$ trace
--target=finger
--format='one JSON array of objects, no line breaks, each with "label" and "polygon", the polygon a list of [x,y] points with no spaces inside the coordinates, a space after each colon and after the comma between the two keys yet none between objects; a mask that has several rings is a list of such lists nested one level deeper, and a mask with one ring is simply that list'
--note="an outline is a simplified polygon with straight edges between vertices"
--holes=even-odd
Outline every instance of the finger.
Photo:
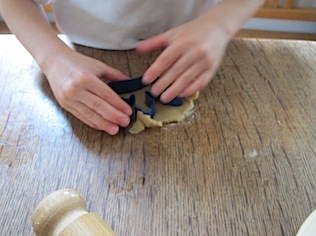
[{"label": "finger", "polygon": [[101,77],[105,78],[109,80],[116,81],[123,80],[127,80],[131,78],[124,74],[122,72],[107,65],[102,63],[103,68],[102,73],[99,77]]},{"label": "finger", "polygon": [[164,50],[158,57],[155,61],[147,70],[144,74],[143,77],[143,83],[148,84],[152,83],[155,80],[161,75],[173,64],[180,58],[184,49],[181,47],[181,43],[177,45],[172,45]]},{"label": "finger", "polygon": [[102,130],[98,127],[92,122],[87,119],[83,116],[81,114],[78,110],[72,107],[68,106],[64,108],[69,112],[75,117],[80,120],[84,123],[92,128],[100,130]]},{"label": "finger", "polygon": [[87,119],[79,113],[80,112],[75,110],[75,109],[69,109],[67,110],[71,113],[77,118],[90,127],[98,130],[102,130],[102,129],[98,127],[98,126]]},{"label": "finger", "polygon": [[86,110],[91,113],[91,117],[95,112],[99,115],[104,119],[114,124],[119,125],[124,127],[128,125],[130,122],[129,116],[110,105],[107,101],[108,100],[103,100],[99,97],[94,94],[87,91],[81,90],[81,91],[78,97],[80,98],[80,102],[89,108],[91,110]]},{"label": "finger", "polygon": [[165,48],[168,46],[167,35],[168,34],[161,34],[156,36],[155,36],[146,40],[139,42],[137,46],[137,51],[140,53],[151,53],[157,50]]},{"label": "finger", "polygon": [[[111,88],[99,79],[95,78],[92,83],[92,80],[90,80],[90,83],[85,84],[86,88],[92,93],[104,101],[97,100],[99,101],[94,100],[96,99],[91,98],[88,106],[97,108],[98,110],[100,106],[104,109],[102,103],[103,104],[105,100],[111,107],[115,108],[116,112],[123,113],[128,116],[132,115],[132,110],[130,106],[124,101],[120,98],[118,94],[114,92]],[[103,113],[105,113],[105,110],[103,110]],[[107,105],[106,108],[108,108]]]},{"label": "finger", "polygon": [[179,95],[181,97],[188,97],[193,95],[197,92],[202,90],[202,89],[206,87],[211,80],[214,74],[214,70],[213,68],[211,69],[206,70],[199,75],[196,80]]},{"label": "finger", "polygon": [[[158,96],[159,95],[164,91],[175,81],[180,79],[182,82],[183,78],[185,81],[188,78],[193,80],[196,76],[206,69],[208,65],[204,60],[199,60],[200,56],[192,50],[190,52],[185,54],[176,61],[162,76],[160,76],[159,80],[153,85],[151,90],[153,94]],[[181,87],[187,86],[187,84],[182,84]],[[179,92],[181,91],[177,91],[177,93]]]},{"label": "finger", "polygon": [[69,113],[70,112],[79,119],[91,127],[97,129],[102,130],[112,135],[118,134],[119,130],[119,126],[112,123],[106,120],[97,113],[85,105],[79,102],[75,102],[74,106],[68,108]]},{"label": "finger", "polygon": [[193,83],[194,83],[195,79],[199,79],[198,78],[201,73],[201,71],[204,71],[208,68],[202,63],[197,63],[190,67],[176,79],[174,83],[164,92],[162,94],[160,98],[161,102],[167,103],[169,102],[173,99],[180,94]]}]

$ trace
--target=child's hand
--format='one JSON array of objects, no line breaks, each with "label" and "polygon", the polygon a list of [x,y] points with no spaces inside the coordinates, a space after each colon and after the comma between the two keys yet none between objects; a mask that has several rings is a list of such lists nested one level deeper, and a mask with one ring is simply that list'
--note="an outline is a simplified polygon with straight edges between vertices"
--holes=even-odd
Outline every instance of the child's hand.
[{"label": "child's hand", "polygon": [[152,88],[152,93],[158,95],[162,93],[161,98],[162,102],[168,102],[177,96],[184,97],[189,96],[202,89],[209,83],[220,64],[230,37],[214,22],[202,17],[195,20],[170,30],[157,36],[139,43],[137,50],[142,53],[149,53],[160,49],[164,49],[160,55],[144,74],[143,83],[151,83],[160,77],[154,84]]},{"label": "child's hand", "polygon": [[110,80],[124,80],[129,79],[127,76],[97,60],[85,56],[73,51],[68,51],[67,53],[54,59],[44,71],[48,79],[54,94],[60,105],[88,125],[92,127],[106,132],[112,135],[117,134],[120,126],[126,127],[130,121],[129,117],[132,111],[128,104],[123,101],[120,97],[103,82],[99,78],[104,78]]}]

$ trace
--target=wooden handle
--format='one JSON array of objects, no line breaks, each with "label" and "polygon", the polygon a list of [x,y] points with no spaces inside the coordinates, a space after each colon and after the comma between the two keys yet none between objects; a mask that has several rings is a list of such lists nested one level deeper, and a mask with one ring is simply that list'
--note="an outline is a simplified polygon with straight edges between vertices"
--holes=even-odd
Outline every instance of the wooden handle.
[{"label": "wooden handle", "polygon": [[93,236],[115,236],[115,234],[96,213],[88,213],[85,202],[78,192],[70,189],[63,189],[52,193],[40,202],[36,208],[32,217],[32,224],[34,232],[37,236]]}]

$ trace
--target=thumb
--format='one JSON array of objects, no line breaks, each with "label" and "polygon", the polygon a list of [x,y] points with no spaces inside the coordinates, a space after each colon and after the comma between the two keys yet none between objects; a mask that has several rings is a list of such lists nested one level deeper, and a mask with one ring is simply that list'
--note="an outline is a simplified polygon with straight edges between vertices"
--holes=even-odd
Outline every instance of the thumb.
[{"label": "thumb", "polygon": [[168,45],[167,34],[165,33],[158,35],[143,41],[139,42],[137,46],[137,51],[140,53],[145,53],[143,54],[151,53],[160,49],[163,49],[167,47]]}]

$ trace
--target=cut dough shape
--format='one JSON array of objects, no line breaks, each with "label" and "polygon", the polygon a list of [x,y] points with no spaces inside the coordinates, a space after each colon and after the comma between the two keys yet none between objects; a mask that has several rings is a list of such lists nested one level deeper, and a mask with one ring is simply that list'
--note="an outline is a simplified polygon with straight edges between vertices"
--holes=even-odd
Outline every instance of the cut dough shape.
[{"label": "cut dough shape", "polygon": [[[155,114],[152,119],[149,115],[147,115],[140,111],[137,111],[136,121],[132,124],[128,131],[133,134],[137,134],[141,132],[146,128],[155,127],[161,127],[165,124],[177,122],[182,121],[186,116],[194,107],[194,100],[198,99],[199,94],[198,92],[190,97],[183,99],[183,104],[180,106],[171,106],[165,105],[157,101],[155,105],[156,109]],[[136,97],[136,106],[140,108],[144,111],[146,111],[149,109],[145,101],[145,91],[150,91],[151,85],[134,92],[130,93],[120,94],[120,96],[127,99],[133,93]]]}]

